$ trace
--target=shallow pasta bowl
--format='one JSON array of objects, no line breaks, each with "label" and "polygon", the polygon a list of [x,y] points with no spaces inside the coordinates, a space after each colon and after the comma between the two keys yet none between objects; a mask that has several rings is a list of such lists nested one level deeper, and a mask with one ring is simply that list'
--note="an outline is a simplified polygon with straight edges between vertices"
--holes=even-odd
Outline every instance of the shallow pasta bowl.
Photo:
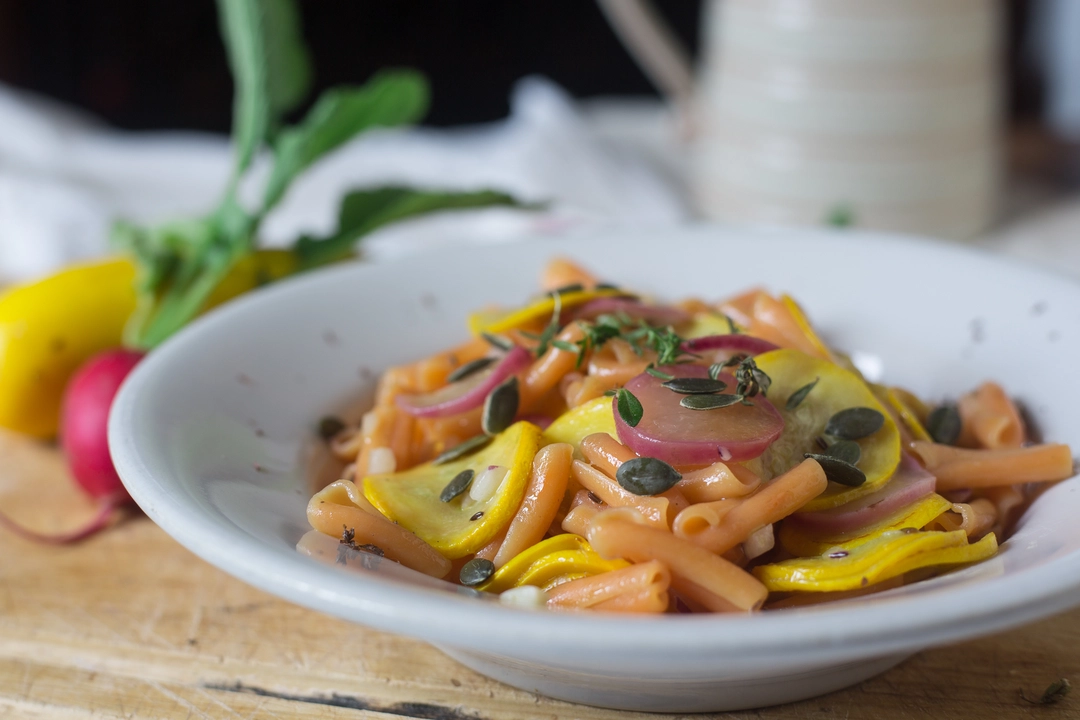
[{"label": "shallow pasta bowl", "polygon": [[132,496],[153,520],[195,554],[254,586],[331,615],[429,641],[469,667],[518,687],[565,699],[608,707],[673,711],[729,710],[786,702],[835,690],[881,672],[917,650],[1011,627],[1080,604],[1080,480],[1069,480],[1050,489],[1031,507],[999,556],[985,563],[864,599],[753,615],[636,617],[523,611],[470,597],[386,561],[352,573],[298,554],[295,545],[308,528],[305,517],[318,418],[369,398],[379,371],[462,341],[467,312],[490,303],[519,304],[534,292],[538,270],[552,255],[570,255],[612,281],[660,297],[720,297],[759,283],[795,295],[834,346],[856,352],[867,370],[935,399],[957,394],[988,378],[998,378],[1031,409],[1047,439],[1080,446],[1080,385],[1073,362],[1080,354],[1080,285],[994,256],[919,240],[860,233],[761,231],[698,227],[441,251],[386,264],[339,266],[255,293],[201,319],[151,354],[126,381],[110,419],[110,442],[118,469]]}]

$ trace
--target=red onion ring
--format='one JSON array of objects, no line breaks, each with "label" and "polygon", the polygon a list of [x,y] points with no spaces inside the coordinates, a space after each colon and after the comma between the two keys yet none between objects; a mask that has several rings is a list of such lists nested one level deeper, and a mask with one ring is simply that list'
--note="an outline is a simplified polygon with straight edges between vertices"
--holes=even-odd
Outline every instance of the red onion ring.
[{"label": "red onion ring", "polygon": [[823,511],[793,514],[785,521],[810,534],[831,536],[847,533],[876,522],[897,510],[935,492],[936,479],[906,452],[902,454],[900,465],[888,483],[876,492],[839,507]]},{"label": "red onion ring", "polygon": [[698,353],[711,350],[728,350],[753,356],[778,349],[778,346],[766,340],[753,336],[739,333],[705,336],[684,341],[682,347],[685,352]]},{"label": "red onion ring", "polygon": [[446,386],[430,393],[414,395],[400,395],[395,398],[396,404],[405,412],[416,417],[433,418],[452,416],[480,407],[489,393],[507,378],[528,366],[532,360],[532,354],[523,347],[515,346],[496,364],[489,369],[481,371],[472,376]]}]

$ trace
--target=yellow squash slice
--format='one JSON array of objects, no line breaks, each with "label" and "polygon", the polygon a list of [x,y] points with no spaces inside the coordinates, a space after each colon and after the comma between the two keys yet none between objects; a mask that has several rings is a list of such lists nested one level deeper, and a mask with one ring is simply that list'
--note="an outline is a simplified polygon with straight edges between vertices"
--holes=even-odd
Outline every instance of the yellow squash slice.
[{"label": "yellow squash slice", "polygon": [[[537,320],[546,320],[554,312],[555,304],[554,296],[550,293],[526,306],[510,310],[502,309],[489,309],[472,313],[467,320],[472,334],[478,335],[483,332],[499,333],[524,327]],[[581,290],[560,293],[561,308],[565,310],[597,298],[625,295],[625,291],[612,288],[593,290]]]},{"label": "yellow squash slice", "polygon": [[498,593],[523,585],[533,585],[546,590],[566,581],[628,567],[630,563],[620,559],[607,560],[601,557],[584,538],[573,534],[561,534],[544,540],[518,554],[497,571],[488,582],[477,588],[483,591]]},{"label": "yellow squash slice", "polygon": [[[427,463],[402,472],[367,476],[363,482],[364,495],[386,517],[413,532],[449,559],[456,559],[476,552],[490,541],[508,523],[519,507],[530,475],[532,463],[541,442],[541,431],[529,422],[518,422],[494,438],[490,444],[475,453],[441,465]],[[443,490],[462,470],[473,470],[476,476],[491,466],[505,467],[508,471],[497,489],[488,499],[472,500],[468,490],[445,504],[439,498]]]},{"label": "yellow squash slice", "polygon": [[816,557],[795,559],[757,567],[753,573],[770,591],[829,592],[852,590],[872,585],[919,568],[974,563],[993,556],[997,550],[996,536],[991,533],[976,543],[969,545],[966,532],[960,530],[951,532],[913,532],[893,531],[851,550],[839,550]]},{"label": "yellow squash slice", "polygon": [[577,448],[584,437],[596,433],[605,432],[617,438],[617,432],[614,419],[612,398],[605,396],[601,396],[585,403],[559,416],[543,433],[544,443],[567,443]]},{"label": "yellow squash slice", "polygon": [[836,535],[813,535],[800,531],[794,523],[783,523],[779,533],[779,540],[784,549],[796,556],[809,557],[820,555],[832,548],[849,550],[876,539],[887,532],[906,528],[921,529],[938,516],[952,508],[952,503],[940,495],[932,494],[909,505],[900,508],[877,522],[847,533]]},{"label": "yellow squash slice", "polygon": [[[831,483],[826,491],[803,507],[802,511],[810,512],[833,508],[874,492],[886,484],[899,464],[901,447],[898,429],[887,412],[864,381],[853,373],[831,362],[815,358],[793,349],[779,349],[755,357],[757,365],[773,380],[767,396],[782,414],[785,424],[784,432],[766,451],[763,457],[764,468],[773,476],[778,476],[803,461],[805,452],[821,452],[815,443],[834,414],[847,408],[868,407],[876,410],[884,416],[884,424],[876,433],[857,441],[862,451],[858,466],[866,476],[866,482],[856,488]],[[818,383],[794,410],[786,410],[785,403],[791,395],[816,379]]]}]

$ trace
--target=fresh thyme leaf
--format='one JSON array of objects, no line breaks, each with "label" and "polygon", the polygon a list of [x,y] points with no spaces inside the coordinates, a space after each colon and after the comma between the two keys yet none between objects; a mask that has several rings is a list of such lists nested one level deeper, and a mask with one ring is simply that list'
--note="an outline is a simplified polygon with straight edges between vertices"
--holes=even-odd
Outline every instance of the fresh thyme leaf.
[{"label": "fresh thyme leaf", "polygon": [[716,380],[725,368],[724,364],[715,363],[710,365],[708,373],[710,378]]},{"label": "fresh thyme leaf", "polygon": [[1047,705],[1057,703],[1071,691],[1071,685],[1067,678],[1061,678],[1048,686],[1037,700],[1033,700],[1027,697],[1022,688],[1019,692],[1021,698],[1030,704],[1041,705]]},{"label": "fresh thyme leaf", "polygon": [[481,337],[492,346],[503,351],[509,351],[513,349],[514,343],[504,337],[486,332],[482,332]]},{"label": "fresh thyme leaf", "polygon": [[542,356],[548,349],[554,339],[560,328],[560,318],[562,307],[561,297],[559,293],[555,292],[551,294],[554,305],[551,319],[541,334],[538,346],[535,353],[537,357]]},{"label": "fresh thyme leaf", "polygon": [[732,318],[728,315],[724,313],[724,317],[729,327],[729,334],[739,334],[739,330]]},{"label": "fresh thyme leaf", "polygon": [[556,348],[567,352],[578,353],[580,348],[576,344],[560,339],[553,339],[550,344]]},{"label": "fresh thyme leaf", "polygon": [[721,366],[723,368],[727,368],[739,365],[739,364],[749,357],[745,354],[737,353],[726,360]]},{"label": "fresh thyme leaf", "polygon": [[645,372],[652,376],[662,380],[668,381],[673,380],[675,376],[657,369],[653,364],[646,367]]},{"label": "fresh thyme leaf", "polygon": [[785,406],[786,410],[791,411],[798,407],[819,381],[820,378],[815,378],[815,380],[801,387],[789,396]]},{"label": "fresh thyme leaf", "polygon": [[643,415],[643,408],[639,400],[629,391],[624,388],[618,388],[616,395],[616,402],[618,411],[621,418],[631,427],[636,427]]},{"label": "fresh thyme leaf", "polygon": [[737,384],[736,392],[747,398],[753,397],[760,393],[762,396],[766,396],[771,383],[771,378],[763,371],[758,368],[753,358],[745,356],[738,364],[735,373]]},{"label": "fresh thyme leaf", "polygon": [[617,394],[617,390],[615,389],[609,389],[602,394],[606,397],[613,397]]}]

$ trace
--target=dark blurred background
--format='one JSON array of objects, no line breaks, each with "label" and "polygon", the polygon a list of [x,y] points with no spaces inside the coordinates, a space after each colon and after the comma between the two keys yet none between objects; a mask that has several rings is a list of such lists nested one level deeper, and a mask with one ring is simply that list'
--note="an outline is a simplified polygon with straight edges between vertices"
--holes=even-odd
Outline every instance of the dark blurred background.
[{"label": "dark blurred background", "polygon": [[[325,86],[360,82],[380,66],[399,65],[421,68],[433,82],[433,102],[428,124],[445,125],[493,120],[507,115],[509,90],[516,79],[535,72],[552,78],[576,97],[657,94],[616,38],[596,5],[588,0],[396,0],[376,2],[355,0],[306,0],[300,3],[305,35],[314,53],[317,85],[311,99]],[[231,82],[217,25],[214,0],[0,0],[0,82],[41,93],[87,109],[117,127],[129,129],[181,128],[227,132],[231,109]],[[1037,115],[1040,107],[1039,79],[1024,66],[1022,47],[1029,5],[1023,0],[1008,2],[1009,115],[1014,119]],[[697,45],[701,0],[657,0],[658,7],[693,53]]]}]

